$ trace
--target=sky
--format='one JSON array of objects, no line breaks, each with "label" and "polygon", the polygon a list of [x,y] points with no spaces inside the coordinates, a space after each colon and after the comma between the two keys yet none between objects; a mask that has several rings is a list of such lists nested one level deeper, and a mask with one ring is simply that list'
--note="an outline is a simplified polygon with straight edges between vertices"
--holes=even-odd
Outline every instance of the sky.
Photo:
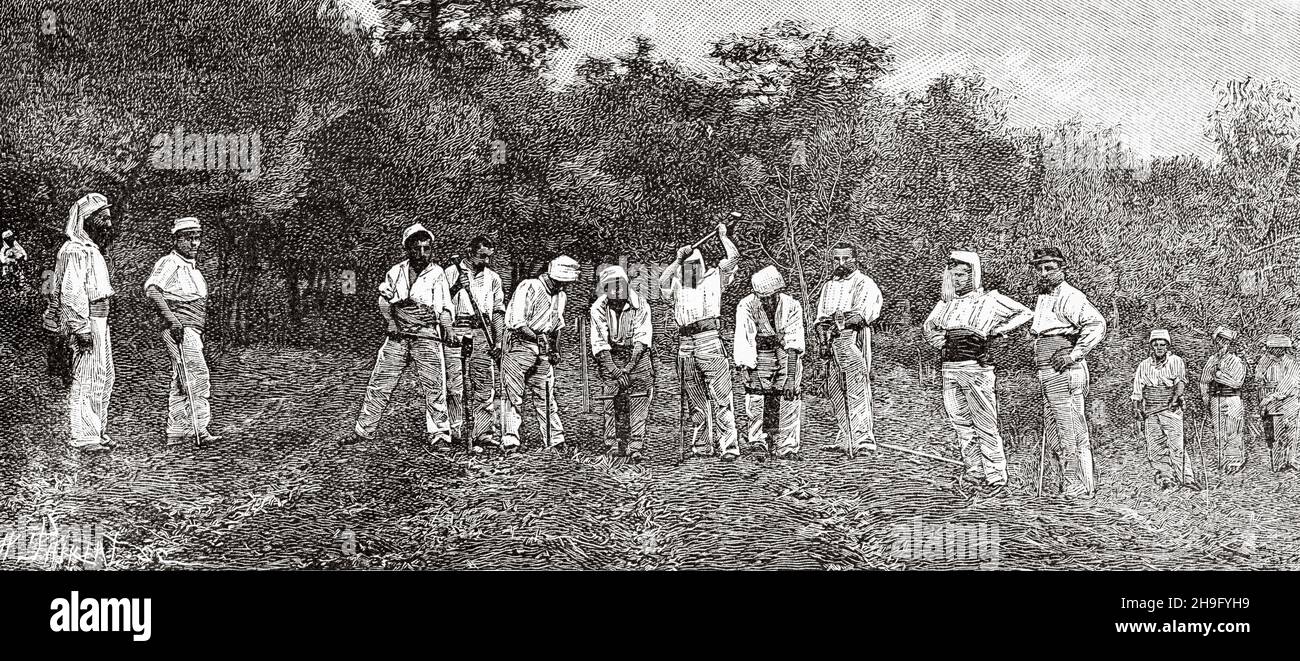
[{"label": "sky", "polygon": [[560,82],[572,79],[574,66],[587,54],[607,55],[628,49],[633,34],[646,34],[654,40],[662,56],[694,69],[708,68],[709,43],[728,34],[755,32],[778,21],[792,19],[889,44],[895,57],[895,70],[881,82],[881,88],[897,93],[922,90],[930,79],[942,73],[979,72],[1009,100],[1008,119],[1015,126],[1046,126],[1076,117],[1091,125],[1119,126],[1136,154],[1155,156],[1190,154],[1214,158],[1213,144],[1204,136],[1206,118],[1217,102],[1215,84],[1234,78],[1277,79],[1300,86],[1300,0],[933,0],[580,0],[586,7],[555,21],[571,46],[554,62]]}]

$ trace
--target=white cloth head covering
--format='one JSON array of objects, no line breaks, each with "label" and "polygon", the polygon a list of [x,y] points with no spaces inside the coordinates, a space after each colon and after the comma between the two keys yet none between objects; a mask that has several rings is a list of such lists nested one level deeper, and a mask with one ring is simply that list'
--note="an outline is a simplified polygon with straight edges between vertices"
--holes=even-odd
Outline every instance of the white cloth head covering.
[{"label": "white cloth head covering", "polygon": [[92,245],[95,245],[85,230],[85,220],[100,210],[111,206],[106,197],[98,193],[90,193],[78,200],[70,209],[68,222],[65,228],[65,233],[70,240]]},{"label": "white cloth head covering", "polygon": [[[973,287],[972,291],[976,293],[982,292],[982,270],[980,257],[974,252],[954,250],[949,254],[949,259],[968,264],[971,268],[972,283]],[[944,268],[941,298],[945,301],[950,301],[957,297],[955,286],[952,280],[951,269]]]},{"label": "white cloth head covering", "polygon": [[701,252],[696,248],[689,257],[685,259],[683,263],[695,262],[699,262],[703,266],[704,259]]},{"label": "white cloth head covering", "polygon": [[1150,333],[1148,342],[1152,342],[1156,340],[1163,340],[1168,343],[1171,343],[1171,337],[1168,330],[1160,329],[1153,329]]},{"label": "white cloth head covering", "polygon": [[573,282],[578,279],[579,265],[577,261],[570,257],[562,255],[552,260],[548,267],[547,273],[550,278],[557,282]]},{"label": "white cloth head covering", "polygon": [[1277,334],[1270,334],[1266,339],[1266,346],[1269,348],[1292,348],[1292,343],[1291,338],[1285,335]]},{"label": "white cloth head covering", "polygon": [[0,235],[0,239],[5,239],[13,237],[13,231],[7,229]]},{"label": "white cloth head covering", "polygon": [[621,267],[617,265],[611,265],[601,271],[598,282],[598,288],[604,288],[608,283],[620,280],[624,282],[628,282],[629,278],[625,270]]},{"label": "white cloth head covering", "polygon": [[1238,336],[1237,332],[1225,326],[1219,326],[1214,332],[1213,337],[1217,338],[1217,337],[1221,336],[1229,340],[1235,340]]},{"label": "white cloth head covering", "polygon": [[175,219],[171,232],[174,236],[178,232],[186,230],[196,230],[200,229],[200,223],[198,219],[193,217],[187,217],[183,218]]},{"label": "white cloth head covering", "polygon": [[431,238],[433,234],[420,223],[415,223],[405,230],[402,237],[402,245],[405,246],[410,237],[420,232],[428,233]]},{"label": "white cloth head covering", "polygon": [[769,296],[779,291],[785,287],[785,283],[779,271],[775,266],[770,265],[751,275],[751,284],[755,294],[761,297]]}]

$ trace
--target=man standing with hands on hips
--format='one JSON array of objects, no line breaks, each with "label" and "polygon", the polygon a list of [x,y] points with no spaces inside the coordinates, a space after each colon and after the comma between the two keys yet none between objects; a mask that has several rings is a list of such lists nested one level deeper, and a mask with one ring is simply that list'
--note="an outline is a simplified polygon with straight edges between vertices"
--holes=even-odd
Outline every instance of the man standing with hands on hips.
[{"label": "man standing with hands on hips", "polygon": [[208,432],[211,417],[209,401],[210,391],[209,370],[203,354],[202,336],[205,323],[205,305],[208,292],[205,279],[197,267],[196,258],[201,239],[201,230],[198,218],[186,217],[175,221],[171,230],[173,250],[159,259],[144,286],[146,296],[154,305],[166,325],[162,337],[172,360],[173,371],[168,401],[167,445],[177,445],[192,437],[200,444],[221,439]]},{"label": "man standing with hands on hips", "polygon": [[1085,414],[1085,398],[1089,383],[1089,374],[1085,356],[1102,343],[1106,330],[1105,320],[1082,292],[1065,282],[1064,268],[1066,261],[1058,247],[1036,249],[1031,260],[1038,277],[1039,291],[1031,331],[1035,339],[1034,353],[1044,397],[1044,427],[1045,441],[1054,461],[1061,465],[1061,492],[1064,497],[1091,499],[1095,494],[1095,481],[1088,425]]}]

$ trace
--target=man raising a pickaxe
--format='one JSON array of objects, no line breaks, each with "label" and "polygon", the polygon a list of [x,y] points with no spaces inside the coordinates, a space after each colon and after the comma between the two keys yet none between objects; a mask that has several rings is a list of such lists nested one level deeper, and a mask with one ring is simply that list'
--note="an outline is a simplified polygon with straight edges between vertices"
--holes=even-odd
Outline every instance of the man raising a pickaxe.
[{"label": "man raising a pickaxe", "polygon": [[1150,331],[1149,341],[1152,355],[1139,364],[1135,373],[1131,398],[1134,403],[1134,416],[1143,423],[1148,459],[1155,471],[1154,479],[1163,492],[1168,492],[1180,485],[1199,490],[1192,463],[1187,460],[1184,444],[1184,431],[1182,406],[1186,380],[1184,361],[1170,350],[1171,339],[1168,330],[1158,329]]},{"label": "man raising a pickaxe", "polygon": [[733,281],[737,268],[738,250],[730,238],[725,224],[719,223],[715,233],[727,253],[715,269],[707,269],[697,245],[679,247],[675,261],[662,272],[660,282],[663,298],[673,305],[675,319],[679,327],[679,386],[689,400],[694,427],[691,453],[696,456],[710,455],[709,438],[713,439],[723,461],[733,461],[739,457],[733,397],[731,372],[720,337],[722,292]]}]

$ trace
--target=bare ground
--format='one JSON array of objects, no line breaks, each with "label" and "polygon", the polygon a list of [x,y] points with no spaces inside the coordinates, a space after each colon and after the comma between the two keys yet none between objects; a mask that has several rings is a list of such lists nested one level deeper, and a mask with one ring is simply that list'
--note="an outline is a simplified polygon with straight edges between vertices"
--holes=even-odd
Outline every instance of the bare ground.
[{"label": "bare ground", "polygon": [[[118,377],[108,431],[121,445],[108,456],[84,457],[66,446],[66,393],[47,384],[38,347],[4,348],[0,364],[10,365],[0,402],[8,422],[0,456],[0,524],[57,528],[98,522],[107,533],[100,565],[107,568],[770,569],[912,568],[1097,569],[1293,568],[1300,566],[1300,479],[1269,473],[1263,447],[1253,444],[1247,472],[1209,490],[1162,495],[1151,481],[1142,443],[1123,427],[1101,428],[1094,435],[1100,495],[1092,501],[1069,503],[1036,495],[1038,434],[1007,430],[1013,494],[1002,500],[972,499],[955,487],[956,467],[889,451],[852,461],[816,449],[831,438],[828,403],[810,396],[804,431],[804,461],[772,463],[748,456],[730,466],[712,459],[676,463],[676,397],[671,367],[662,367],[651,420],[650,461],[640,466],[615,466],[599,456],[598,417],[582,412],[575,360],[562,366],[557,388],[570,437],[582,448],[576,459],[533,450],[514,457],[435,455],[419,442],[418,395],[410,379],[403,380],[375,444],[342,448],[335,442],[352,428],[373,356],[258,347],[212,356],[214,427],[227,438],[213,447],[164,449],[162,435],[168,366],[160,347],[145,343],[117,345]],[[876,376],[877,435],[885,442],[956,457],[934,383],[920,383],[916,371],[882,362]],[[916,530],[976,531],[992,544],[971,551],[904,545]],[[55,552],[36,559],[15,557],[12,534],[0,536],[0,567],[78,567],[77,557]],[[1038,394],[1032,376],[1004,378],[999,391],[1005,406],[1033,409]],[[355,534],[356,552],[349,553],[343,531]]]}]

